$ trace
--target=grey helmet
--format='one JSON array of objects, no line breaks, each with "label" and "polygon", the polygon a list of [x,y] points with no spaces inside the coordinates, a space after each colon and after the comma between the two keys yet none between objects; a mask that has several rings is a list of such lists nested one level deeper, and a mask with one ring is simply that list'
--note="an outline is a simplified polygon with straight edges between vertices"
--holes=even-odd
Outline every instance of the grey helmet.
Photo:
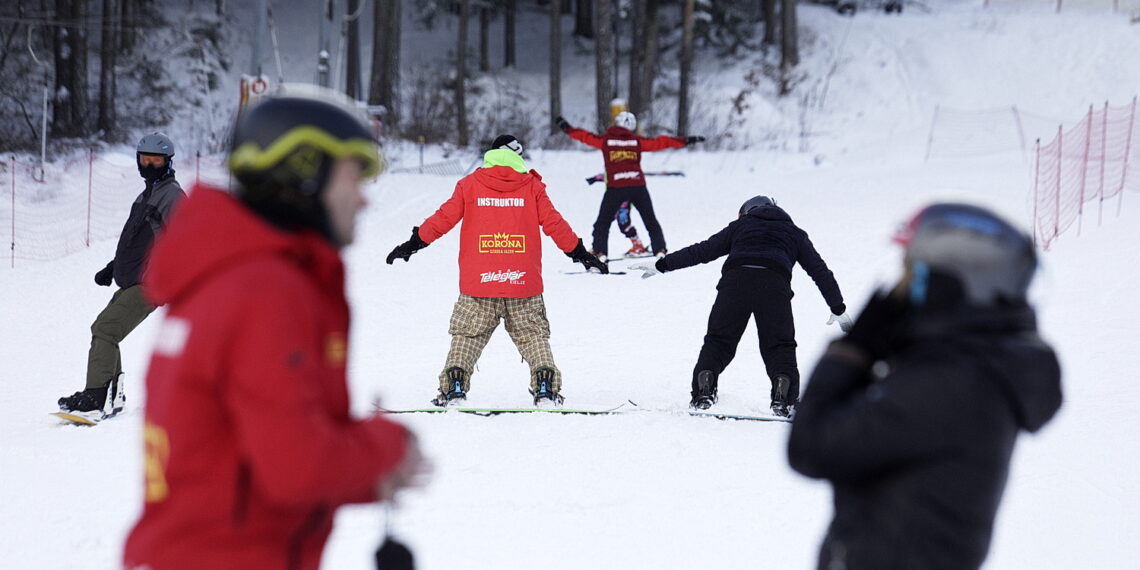
[{"label": "grey helmet", "polygon": [[894,235],[894,241],[905,248],[904,262],[908,270],[908,292],[913,303],[922,304],[931,293],[932,273],[952,277],[961,288],[961,294],[967,303],[982,306],[1025,303],[1028,288],[1037,267],[1036,251],[1031,237],[992,212],[980,207],[957,203],[937,203],[924,208]]},{"label": "grey helmet", "polygon": [[162,155],[171,158],[175,155],[175,148],[174,144],[168,136],[160,132],[156,132],[143,136],[137,146],[136,151],[141,154],[147,154]]},{"label": "grey helmet", "polygon": [[746,201],[741,207],[738,214],[742,216],[747,214],[756,208],[772,206],[776,206],[777,204],[776,200],[770,197],[762,195],[758,195]]}]

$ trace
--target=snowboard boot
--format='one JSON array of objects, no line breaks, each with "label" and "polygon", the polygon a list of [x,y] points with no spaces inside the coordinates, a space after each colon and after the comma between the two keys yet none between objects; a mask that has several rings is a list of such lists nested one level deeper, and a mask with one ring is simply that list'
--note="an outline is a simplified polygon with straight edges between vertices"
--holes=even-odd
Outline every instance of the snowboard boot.
[{"label": "snowboard boot", "polygon": [[122,388],[122,372],[101,387],[84,389],[69,396],[59,398],[57,402],[61,411],[84,417],[96,421],[112,417],[119,414],[125,408],[125,395]]},{"label": "snowboard boot", "polygon": [[637,236],[630,238],[633,246],[625,253],[625,257],[647,257],[651,255],[651,253]]},{"label": "snowboard boot", "polygon": [[554,389],[553,382],[555,375],[555,371],[547,367],[543,367],[535,370],[534,374],[536,388],[530,392],[534,398],[534,406],[539,407],[560,406],[564,400],[562,396]]},{"label": "snowboard boot", "polygon": [[706,410],[717,401],[717,377],[711,370],[700,370],[693,379],[690,407],[699,410]]},{"label": "snowboard boot", "polygon": [[444,407],[460,403],[466,399],[466,392],[464,388],[467,377],[466,371],[459,367],[451,367],[446,372],[447,380],[448,384],[446,392],[441,389],[440,393],[432,402],[435,406]]},{"label": "snowboard boot", "polygon": [[799,401],[798,392],[798,382],[795,382],[790,376],[783,374],[778,374],[772,379],[771,402],[771,410],[775,415],[783,417],[792,418],[795,412],[795,408]]}]

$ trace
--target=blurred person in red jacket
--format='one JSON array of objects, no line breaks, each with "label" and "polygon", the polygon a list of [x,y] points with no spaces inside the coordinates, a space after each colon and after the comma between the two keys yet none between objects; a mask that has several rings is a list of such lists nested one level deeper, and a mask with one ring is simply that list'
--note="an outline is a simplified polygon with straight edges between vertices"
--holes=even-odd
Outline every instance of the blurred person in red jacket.
[{"label": "blurred person in red jacket", "polygon": [[569,137],[602,151],[604,160],[606,189],[593,230],[592,252],[604,263],[608,255],[608,238],[611,225],[623,203],[629,202],[636,208],[644,223],[649,234],[652,252],[657,257],[663,257],[667,252],[663,231],[656,217],[641,166],[641,153],[683,147],[706,139],[702,136],[691,136],[683,137],[666,135],[650,138],[636,134],[637,120],[633,113],[624,110],[614,118],[614,124],[603,133],[597,134],[570,125],[567,120],[560,116],[556,118],[556,123]]},{"label": "blurred person in red jacket", "polygon": [[441,407],[465,400],[477,360],[501,320],[531,371],[530,391],[536,405],[561,405],[561,373],[555,365],[549,342],[550,330],[543,298],[541,228],[567,256],[591,270],[609,273],[604,263],[588,252],[569,224],[554,207],[539,174],[526,168],[520,141],[512,135],[500,135],[484,155],[484,166],[458,181],[453,195],[419,226],[413,228],[410,239],[393,250],[385,260],[391,265],[397,257],[408,261],[410,256],[450,231],[460,221],[460,294],[450,321],[451,347],[440,377],[440,395],[432,403]]},{"label": "blurred person in red jacket", "polygon": [[124,567],[154,570],[185,568],[280,568],[317,569],[339,505],[388,499],[396,489],[420,482],[427,467],[409,430],[378,415],[361,421],[350,416],[346,368],[349,319],[340,249],[353,241],[356,213],[365,205],[361,181],[378,173],[384,164],[368,127],[346,107],[326,97],[286,95],[267,99],[243,112],[236,125],[229,166],[238,185],[234,196],[211,186],[197,186],[156,244],[144,280],[155,301],[169,306],[149,365],[145,425],[145,506],[124,547]]}]

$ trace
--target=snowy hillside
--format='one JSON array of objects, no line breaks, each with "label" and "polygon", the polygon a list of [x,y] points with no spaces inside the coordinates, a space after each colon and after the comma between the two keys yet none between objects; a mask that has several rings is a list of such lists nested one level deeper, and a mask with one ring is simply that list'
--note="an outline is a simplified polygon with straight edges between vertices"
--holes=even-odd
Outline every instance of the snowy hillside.
[{"label": "snowy hillside", "polygon": [[[437,471],[429,487],[403,496],[392,527],[415,550],[420,568],[814,568],[817,548],[831,514],[829,488],[795,474],[786,463],[787,424],[722,421],[685,416],[690,378],[719,276],[719,263],[655,277],[568,275],[577,267],[545,241],[545,297],[568,406],[609,407],[630,399],[647,408],[673,410],[608,416],[400,416],[419,436]],[[672,250],[706,238],[734,218],[741,201],[770,193],[805,230],[834,272],[851,309],[858,310],[875,286],[895,276],[899,254],[887,237],[917,206],[939,198],[986,204],[1028,227],[1032,210],[1027,154],[999,128],[985,146],[966,138],[961,128],[936,131],[936,152],[924,161],[935,106],[961,110],[954,124],[984,131],[991,110],[1015,106],[1041,119],[1043,132],[1074,122],[1093,104],[1124,104],[1140,91],[1140,28],[1103,9],[1075,9],[1054,15],[1051,5],[1006,4],[987,9],[966,2],[948,2],[890,17],[872,11],[848,20],[823,7],[803,5],[800,14],[806,37],[804,99],[815,102],[801,114],[793,102],[753,98],[747,132],[764,143],[749,152],[667,151],[645,156],[645,170],[682,170],[686,176],[649,179],[654,205]],[[986,568],[999,569],[1133,568],[1140,554],[1140,440],[1135,432],[1140,311],[1137,305],[1140,271],[1127,255],[1140,240],[1140,196],[1127,194],[1118,217],[1115,203],[1064,236],[1045,254],[1036,292],[1043,335],[1059,349],[1066,403],[1051,425],[1019,442]],[[142,381],[161,311],[150,317],[122,344],[128,394],[128,413],[95,428],[63,427],[48,415],[58,397],[81,388],[91,322],[112,293],[90,280],[115,252],[113,238],[53,262],[24,262],[0,270],[0,360],[8,369],[0,399],[3,452],[0,456],[0,567],[18,569],[117,568],[123,540],[141,508]],[[457,231],[394,267],[383,256],[451,194],[456,178],[391,172],[372,185],[357,244],[346,252],[354,317],[350,371],[355,411],[364,415],[377,397],[388,407],[422,407],[433,394],[448,344],[447,322],[458,292]],[[603,190],[583,180],[602,169],[597,151],[531,149],[527,161],[548,183],[552,200],[579,234],[587,237]],[[472,382],[472,405],[528,405],[526,368],[501,330],[487,347]],[[366,569],[379,542],[386,514],[377,505],[342,509],[325,557],[325,569]],[[751,324],[735,360],[722,377],[719,409],[743,412],[767,408],[768,388]],[[801,374],[806,378],[836,328],[825,326],[829,311],[807,275],[797,269],[792,282]],[[739,93],[744,69],[702,71],[711,101]],[[567,118],[583,121],[592,107],[592,91],[566,89]],[[418,165],[418,149],[394,143],[387,149],[396,168]],[[520,78],[542,86],[544,69],[522,66]],[[582,76],[566,85],[587,85],[585,66],[567,65]],[[443,158],[444,150],[428,148],[428,163]],[[629,243],[614,230],[611,250]],[[52,199],[73,199],[63,187]],[[729,117],[717,107],[710,121]],[[205,176],[225,180],[216,168]]]}]

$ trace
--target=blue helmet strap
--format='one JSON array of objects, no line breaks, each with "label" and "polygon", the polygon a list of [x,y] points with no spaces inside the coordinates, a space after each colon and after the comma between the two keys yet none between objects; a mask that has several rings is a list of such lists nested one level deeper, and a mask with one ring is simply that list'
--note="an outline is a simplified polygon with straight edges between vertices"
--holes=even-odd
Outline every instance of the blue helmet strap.
[{"label": "blue helmet strap", "polygon": [[912,305],[917,307],[923,305],[927,297],[929,281],[929,267],[925,262],[917,261],[912,263],[911,268],[911,275],[908,290],[909,299]]}]

